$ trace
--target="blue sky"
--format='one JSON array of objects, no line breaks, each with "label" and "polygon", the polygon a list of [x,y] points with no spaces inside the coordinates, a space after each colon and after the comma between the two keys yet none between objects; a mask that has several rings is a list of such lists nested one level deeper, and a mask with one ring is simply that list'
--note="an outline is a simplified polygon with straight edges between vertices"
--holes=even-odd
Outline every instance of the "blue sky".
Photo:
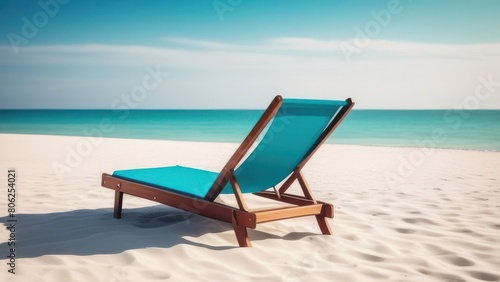
[{"label": "blue sky", "polygon": [[500,1],[490,0],[475,1],[359,0],[332,1],[260,0],[110,1],[56,0],[24,1],[5,0],[0,2],[0,108],[112,108],[125,107],[141,109],[152,108],[263,108],[276,93],[291,97],[307,97],[329,99],[344,99],[351,96],[357,103],[357,108],[500,108],[500,18]]}]

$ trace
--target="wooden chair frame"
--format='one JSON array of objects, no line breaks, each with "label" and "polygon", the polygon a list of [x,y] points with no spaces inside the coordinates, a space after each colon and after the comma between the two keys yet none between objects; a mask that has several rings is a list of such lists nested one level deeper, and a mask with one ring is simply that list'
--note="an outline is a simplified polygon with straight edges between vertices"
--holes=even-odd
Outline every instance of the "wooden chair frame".
[{"label": "wooden chair frame", "polygon": [[[276,114],[283,102],[283,98],[278,95],[274,99],[251,131],[224,167],[204,199],[191,197],[183,194],[138,183],[103,173],[101,185],[106,188],[115,190],[114,213],[114,218],[121,218],[124,194],[136,196],[200,215],[232,224],[240,247],[250,247],[251,245],[248,235],[247,228],[255,229],[258,224],[277,220],[314,215],[323,234],[332,234],[326,218],[333,218],[333,205],[315,200],[301,170],[320,146],[337,127],[354,105],[350,98],[346,100],[347,105],[342,108],[320,136],[305,158],[299,163],[280,188],[273,191],[266,191],[254,193],[254,195],[285,203],[291,204],[291,206],[268,209],[254,210],[249,209],[245,201],[234,173],[236,167],[255,142],[260,134]],[[234,192],[238,207],[214,202],[216,198],[229,181]],[[297,180],[302,189],[304,196],[289,194],[285,192]]]}]

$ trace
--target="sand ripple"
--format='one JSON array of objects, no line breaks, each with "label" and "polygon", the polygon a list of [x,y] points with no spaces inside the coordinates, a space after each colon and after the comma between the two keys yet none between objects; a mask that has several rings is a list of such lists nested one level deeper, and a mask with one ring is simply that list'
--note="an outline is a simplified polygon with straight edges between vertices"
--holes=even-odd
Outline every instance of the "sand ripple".
[{"label": "sand ripple", "polygon": [[[327,145],[321,148],[303,172],[317,198],[335,204],[336,218],[331,221],[334,236],[322,236],[313,218],[302,218],[264,224],[249,232],[254,248],[238,248],[231,226],[133,197],[125,197],[123,219],[115,220],[112,215],[113,192],[100,187],[100,174],[122,168],[180,164],[218,171],[236,148],[237,144],[222,144],[106,139],[77,167],[59,181],[51,167],[53,161],[64,162],[65,146],[79,143],[79,137],[0,135],[2,144],[10,144],[9,150],[3,149],[1,163],[4,168],[13,166],[19,169],[20,204],[18,253],[19,271],[16,277],[6,276],[5,241],[0,242],[0,281],[122,281],[298,281],[433,281],[440,282],[483,281],[500,281],[500,184],[499,179],[500,153],[472,151],[437,150],[400,183],[392,188],[383,176],[388,172],[397,172],[399,157],[407,156],[414,149]],[[248,205],[260,205],[265,200],[249,197]],[[0,240],[7,239],[7,229],[1,228]],[[0,208],[7,204],[3,195],[0,199]],[[5,173],[0,173],[0,183],[5,183]],[[6,222],[5,214],[0,214],[0,222]]]}]

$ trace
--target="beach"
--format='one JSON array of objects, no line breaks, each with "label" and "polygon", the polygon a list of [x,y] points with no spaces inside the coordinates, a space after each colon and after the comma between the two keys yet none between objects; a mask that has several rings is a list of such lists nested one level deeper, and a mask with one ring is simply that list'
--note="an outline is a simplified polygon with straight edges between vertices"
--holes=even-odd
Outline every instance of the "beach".
[{"label": "beach", "polygon": [[[303,171],[315,198],[333,204],[335,208],[335,218],[329,221],[334,234],[330,236],[322,235],[313,216],[261,224],[248,232],[253,248],[239,248],[231,225],[195,215],[131,196],[124,196],[123,217],[119,220],[113,219],[114,192],[100,186],[101,174],[120,169],[180,165],[215,171],[220,171],[239,144],[233,143],[218,143],[15,134],[0,134],[0,186],[0,218],[4,227],[0,231],[0,281],[164,281],[309,281],[500,281],[500,152],[491,151],[385,147],[326,144],[319,149]],[[9,218],[8,205],[8,172],[15,169],[15,213]],[[9,240],[15,234],[15,274],[11,273]],[[250,207],[260,208],[270,202],[250,195],[246,198]],[[232,195],[221,195],[219,201],[233,203]],[[15,223],[15,232],[6,228]]]}]

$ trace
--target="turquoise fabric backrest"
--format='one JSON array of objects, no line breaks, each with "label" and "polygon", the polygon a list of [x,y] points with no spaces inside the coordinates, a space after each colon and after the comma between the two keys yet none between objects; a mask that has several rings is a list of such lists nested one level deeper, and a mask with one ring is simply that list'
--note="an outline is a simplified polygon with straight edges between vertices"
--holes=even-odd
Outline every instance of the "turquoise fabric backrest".
[{"label": "turquoise fabric backrest", "polygon": [[[276,115],[265,131],[259,136],[261,140],[255,148],[235,171],[235,176],[243,193],[252,193],[262,191],[272,187],[284,180],[306,156],[334,116],[343,106],[347,105],[347,101],[292,99],[284,99],[282,104]],[[229,182],[220,193],[224,194],[234,193]]]}]

